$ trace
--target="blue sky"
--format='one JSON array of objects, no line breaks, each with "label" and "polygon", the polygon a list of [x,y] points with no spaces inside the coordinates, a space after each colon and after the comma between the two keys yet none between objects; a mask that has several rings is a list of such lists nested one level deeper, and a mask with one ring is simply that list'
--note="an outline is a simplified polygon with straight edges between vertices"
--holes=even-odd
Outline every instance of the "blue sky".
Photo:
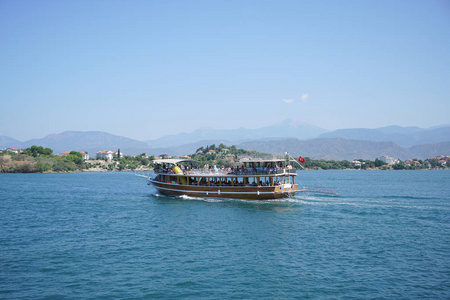
[{"label": "blue sky", "polygon": [[0,133],[23,141],[69,130],[102,131],[142,140],[208,127],[217,129],[256,128],[272,125],[289,118],[331,130],[358,127],[373,128],[391,125],[428,127],[450,123],[450,2],[445,0],[403,1],[242,1],[17,1],[1,0],[0,8]]}]

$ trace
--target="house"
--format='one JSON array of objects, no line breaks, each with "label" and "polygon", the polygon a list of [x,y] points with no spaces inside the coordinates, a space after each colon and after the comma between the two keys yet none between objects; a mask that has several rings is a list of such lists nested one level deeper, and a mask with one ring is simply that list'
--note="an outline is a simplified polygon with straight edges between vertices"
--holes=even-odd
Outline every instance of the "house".
[{"label": "house", "polygon": [[98,151],[96,154],[96,158],[99,159],[103,159],[109,161],[111,161],[113,158],[113,152],[111,151],[104,150],[102,151]]},{"label": "house", "polygon": [[417,167],[422,165],[421,164],[419,161],[413,160],[407,160],[405,161],[404,162],[405,166],[413,166]]},{"label": "house", "polygon": [[166,154],[162,154],[159,156],[163,159],[171,159],[172,157],[170,155]]},{"label": "house", "polygon": [[225,154],[229,153],[229,149],[225,148],[224,148],[219,152]]},{"label": "house", "polygon": [[394,158],[390,156],[382,156],[378,159],[389,165],[393,165],[399,163],[399,160]]},{"label": "house", "polygon": [[355,167],[361,168],[361,162],[356,160],[355,160],[350,163],[354,166],[352,167]]},{"label": "house", "polygon": [[[113,158],[114,156],[118,157],[119,155],[119,151],[115,151],[117,152],[113,152]],[[120,152],[120,158],[123,158],[125,155],[123,152]]]},{"label": "house", "polygon": [[88,160],[89,158],[89,154],[86,152],[80,152],[82,155],[83,160]]},{"label": "house", "polygon": [[7,148],[6,147],[5,152],[12,152],[16,154],[23,153],[24,151],[23,149],[13,148]]}]

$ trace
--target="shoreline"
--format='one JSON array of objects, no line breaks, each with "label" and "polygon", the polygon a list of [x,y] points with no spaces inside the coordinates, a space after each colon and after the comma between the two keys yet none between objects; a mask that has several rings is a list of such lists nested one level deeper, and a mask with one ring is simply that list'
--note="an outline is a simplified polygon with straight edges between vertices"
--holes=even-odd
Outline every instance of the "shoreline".
[{"label": "shoreline", "polygon": [[[97,169],[91,170],[93,169],[87,169],[72,171],[57,171],[35,172],[0,172],[0,174],[57,174],[80,173],[98,173],[121,172],[142,172],[153,171],[152,167],[147,169],[137,169],[133,170],[129,169],[125,170],[115,170]],[[326,170],[322,169],[310,169],[298,170],[301,171],[425,171],[446,170],[450,170],[450,168],[436,168],[432,169],[405,169],[401,170],[389,169],[330,169]]]}]

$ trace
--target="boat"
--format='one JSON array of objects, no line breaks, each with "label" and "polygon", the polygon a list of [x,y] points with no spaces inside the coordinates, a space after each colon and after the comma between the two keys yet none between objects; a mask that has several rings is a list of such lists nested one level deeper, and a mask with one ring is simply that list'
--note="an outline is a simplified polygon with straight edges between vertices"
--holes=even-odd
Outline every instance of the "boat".
[{"label": "boat", "polygon": [[184,196],[214,198],[248,199],[255,200],[266,200],[290,197],[294,196],[298,189],[298,185],[296,182],[297,173],[290,163],[287,155],[283,158],[243,158],[238,161],[238,167],[228,168],[205,165],[198,167],[194,167],[200,162],[186,159],[163,159],[155,162],[154,177],[148,177],[148,184],[153,185],[160,194],[171,196]]}]

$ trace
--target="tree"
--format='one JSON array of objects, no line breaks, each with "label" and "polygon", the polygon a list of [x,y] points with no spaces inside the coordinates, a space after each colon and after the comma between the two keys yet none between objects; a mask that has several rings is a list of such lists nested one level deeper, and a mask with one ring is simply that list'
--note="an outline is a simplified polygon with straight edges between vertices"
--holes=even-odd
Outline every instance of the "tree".
[{"label": "tree", "polygon": [[384,165],[386,165],[384,164],[386,163],[381,160],[377,158],[376,160],[375,158],[375,167],[380,167]]},{"label": "tree", "polygon": [[404,163],[400,161],[399,163],[392,165],[392,168],[395,170],[404,170],[405,168],[405,167]]},{"label": "tree", "polygon": [[76,151],[71,151],[67,157],[66,156],[67,160],[68,160],[75,163],[76,165],[81,166],[83,165],[83,157],[81,153]]},{"label": "tree", "polygon": [[438,165],[438,160],[436,159],[430,159],[427,161],[429,161],[431,168],[436,168]]},{"label": "tree", "polygon": [[204,146],[201,147],[196,150],[196,154],[197,153],[200,151],[204,152],[206,150],[202,147]]},{"label": "tree", "polygon": [[236,147],[237,146],[233,145],[230,147],[229,148],[230,153],[235,155],[237,151]]},{"label": "tree", "polygon": [[35,157],[37,157],[41,155],[45,155],[49,156],[52,155],[53,151],[53,150],[49,148],[45,148],[45,150],[42,146],[38,146],[34,145],[29,148],[25,149],[25,152],[29,155]]}]

